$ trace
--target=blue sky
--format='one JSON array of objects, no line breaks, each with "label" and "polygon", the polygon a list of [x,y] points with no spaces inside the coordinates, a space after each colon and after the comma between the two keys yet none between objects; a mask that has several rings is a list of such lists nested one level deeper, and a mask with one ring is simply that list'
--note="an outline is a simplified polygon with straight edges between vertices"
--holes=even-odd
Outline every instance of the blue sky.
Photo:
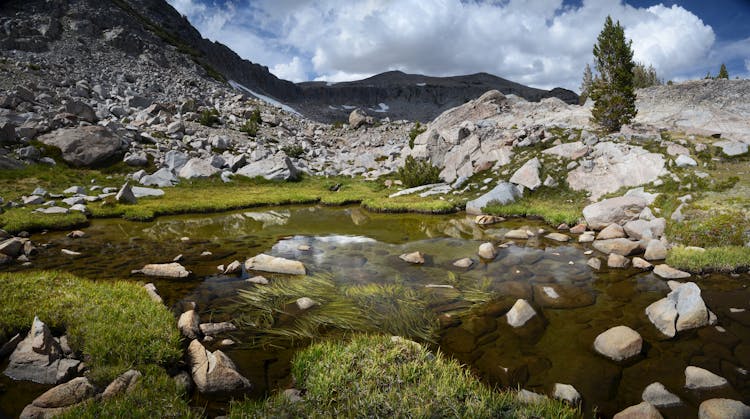
[{"label": "blue sky", "polygon": [[167,0],[199,29],[204,37],[224,43],[246,59],[265,65],[277,76],[294,81],[314,80],[339,81],[359,79],[390,70],[441,76],[487,72],[532,86],[546,88],[558,86],[578,90],[584,65],[593,61],[592,48],[607,14],[621,21],[633,45],[636,60],[653,65],[661,78],[677,81],[703,77],[708,72],[716,74],[721,63],[726,62],[731,76],[750,77],[750,9],[749,0],[696,0],[676,1],[616,0],[206,0]]}]

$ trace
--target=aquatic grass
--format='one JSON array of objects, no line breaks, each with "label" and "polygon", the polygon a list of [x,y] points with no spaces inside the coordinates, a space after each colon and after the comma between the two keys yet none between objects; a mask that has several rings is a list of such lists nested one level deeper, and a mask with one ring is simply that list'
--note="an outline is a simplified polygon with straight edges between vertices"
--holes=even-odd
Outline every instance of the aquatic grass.
[{"label": "aquatic grass", "polygon": [[667,264],[676,268],[696,273],[709,272],[715,271],[722,272],[727,272],[746,271],[750,269],[750,247],[740,246],[732,246],[710,247],[702,251],[698,249],[692,249],[681,246],[670,249],[666,261]]},{"label": "aquatic grass", "polygon": [[492,290],[493,279],[488,277],[484,276],[474,284],[461,291],[463,299],[474,304],[482,304],[493,300],[498,297],[498,293]]},{"label": "aquatic grass", "polygon": [[63,419],[96,418],[166,418],[199,418],[204,416],[198,411],[194,411],[189,405],[185,395],[185,391],[161,368],[151,365],[138,367],[143,376],[133,390],[109,400],[99,400],[93,399],[78,405],[62,413],[59,417]]},{"label": "aquatic grass", "polygon": [[[251,346],[279,346],[289,342],[318,338],[332,332],[370,332],[381,331],[408,336],[426,341],[432,341],[437,323],[433,314],[427,310],[425,304],[414,290],[401,285],[385,284],[371,284],[339,287],[329,275],[318,274],[301,279],[278,279],[267,285],[257,286],[249,290],[240,290],[231,310],[238,314],[236,318],[241,326],[251,328],[258,332],[259,337]],[[298,310],[295,305],[296,300],[302,297],[312,298],[318,305],[304,311]]]},{"label": "aquatic grass", "polygon": [[353,335],[349,341],[327,341],[315,344],[298,353],[292,361],[292,375],[297,386],[303,393],[302,401],[292,402],[281,393],[261,402],[249,400],[231,402],[229,418],[314,417],[400,417],[433,418],[439,417],[504,418],[572,418],[581,417],[580,411],[557,401],[550,400],[528,405],[521,403],[513,391],[496,391],[482,384],[456,361],[446,358],[441,352],[433,353],[416,343],[387,336],[369,335]]},{"label": "aquatic grass", "polygon": [[174,317],[165,306],[152,301],[143,287],[131,282],[96,282],[78,278],[67,273],[44,271],[36,272],[0,273],[0,338],[8,338],[13,334],[28,329],[36,315],[53,329],[66,329],[72,349],[81,352],[90,368],[90,377],[96,381],[108,381],[131,367],[149,364],[169,366],[175,364],[181,358],[180,337],[174,323]]}]

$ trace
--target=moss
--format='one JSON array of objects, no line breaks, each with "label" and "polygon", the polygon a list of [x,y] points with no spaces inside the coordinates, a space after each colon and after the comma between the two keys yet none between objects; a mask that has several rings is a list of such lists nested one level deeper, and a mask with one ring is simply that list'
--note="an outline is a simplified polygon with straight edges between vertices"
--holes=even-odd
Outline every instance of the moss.
[{"label": "moss", "polygon": [[440,353],[434,354],[420,346],[407,341],[393,341],[387,336],[356,335],[348,342],[325,342],[316,344],[299,353],[292,362],[292,374],[298,387],[303,391],[303,400],[295,403],[280,394],[261,403],[250,401],[232,403],[229,414],[231,418],[266,417],[474,417],[478,418],[511,417],[527,418],[536,417],[548,417],[567,418],[580,417],[580,412],[553,400],[533,405],[524,405],[510,392],[498,392],[486,387],[454,361],[446,358]]},{"label": "moss", "polygon": [[698,249],[691,249],[684,247],[675,247],[670,250],[666,259],[666,263],[676,268],[696,273],[716,271],[727,272],[747,271],[750,267],[750,247],[736,246],[723,246],[719,247],[710,247],[702,251]]},{"label": "moss", "polygon": [[97,383],[108,382],[129,368],[151,364],[168,366],[175,364],[181,358],[180,338],[171,313],[162,305],[151,300],[144,288],[137,284],[128,282],[116,282],[100,283],[82,279],[65,273],[44,271],[0,274],[0,336],[8,337],[23,330],[27,330],[35,315],[54,329],[63,329],[67,332],[72,349],[82,355],[90,369],[89,376]]},{"label": "moss", "polygon": [[91,400],[63,413],[60,417],[64,419],[95,418],[105,417],[110,418],[162,418],[166,417],[175,418],[197,418],[202,416],[192,412],[185,397],[184,390],[178,387],[175,382],[163,369],[153,366],[146,366],[138,369],[144,375],[133,390],[127,393],[106,401],[102,400]]}]

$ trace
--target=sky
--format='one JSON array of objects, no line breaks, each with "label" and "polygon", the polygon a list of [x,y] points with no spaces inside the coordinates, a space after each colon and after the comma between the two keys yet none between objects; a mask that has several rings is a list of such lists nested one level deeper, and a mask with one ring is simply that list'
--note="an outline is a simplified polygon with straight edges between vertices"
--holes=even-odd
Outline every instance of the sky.
[{"label": "sky", "polygon": [[361,79],[389,70],[436,76],[448,76],[485,72],[538,88],[562,87],[578,91],[585,64],[594,62],[592,48],[608,14],[622,23],[627,38],[631,39],[635,60],[653,66],[662,80],[679,81],[704,77],[708,72],[717,75],[721,63],[726,63],[731,77],[750,78],[750,0],[694,0],[674,1],[632,0],[271,0],[166,0],[197,28],[205,38],[224,43],[244,58],[266,66],[278,77],[296,82],[312,80],[335,82]]}]

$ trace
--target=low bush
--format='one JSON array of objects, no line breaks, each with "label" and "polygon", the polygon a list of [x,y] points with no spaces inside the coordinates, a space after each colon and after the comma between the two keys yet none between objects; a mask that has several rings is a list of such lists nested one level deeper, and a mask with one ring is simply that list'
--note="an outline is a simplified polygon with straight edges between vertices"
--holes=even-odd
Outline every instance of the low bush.
[{"label": "low bush", "polygon": [[214,125],[220,124],[219,112],[216,109],[212,108],[211,109],[207,109],[201,112],[198,122],[203,125],[210,127]]},{"label": "low bush", "polygon": [[421,126],[420,122],[417,121],[414,126],[410,131],[408,135],[409,135],[409,148],[413,150],[414,144],[414,142],[417,136],[426,131],[426,128]]},{"label": "low bush", "polygon": [[407,187],[413,187],[441,182],[440,181],[440,169],[426,160],[418,160],[411,156],[407,156],[404,166],[400,167],[397,172],[398,179]]},{"label": "low bush", "polygon": [[282,150],[288,157],[293,158],[297,158],[301,157],[304,153],[304,148],[299,145],[295,144],[293,145],[289,145],[282,147]]},{"label": "low bush", "polygon": [[256,137],[258,132],[258,127],[259,127],[258,123],[250,119],[249,119],[240,127],[240,131],[245,133],[250,137]]}]

